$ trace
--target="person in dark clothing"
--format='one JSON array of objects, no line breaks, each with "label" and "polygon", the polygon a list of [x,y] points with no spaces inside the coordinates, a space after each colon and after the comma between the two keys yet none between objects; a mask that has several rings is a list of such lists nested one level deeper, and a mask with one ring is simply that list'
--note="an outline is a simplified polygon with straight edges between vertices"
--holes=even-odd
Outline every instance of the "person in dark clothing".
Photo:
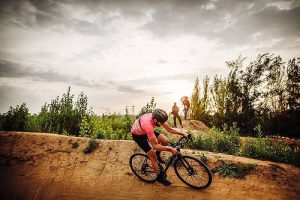
[{"label": "person in dark clothing", "polygon": [[172,108],[173,120],[175,128],[176,127],[177,127],[176,123],[176,119],[178,119],[181,127],[183,127],[182,124],[181,118],[179,114],[179,109],[177,105],[176,106],[176,102],[174,102],[174,104]]}]

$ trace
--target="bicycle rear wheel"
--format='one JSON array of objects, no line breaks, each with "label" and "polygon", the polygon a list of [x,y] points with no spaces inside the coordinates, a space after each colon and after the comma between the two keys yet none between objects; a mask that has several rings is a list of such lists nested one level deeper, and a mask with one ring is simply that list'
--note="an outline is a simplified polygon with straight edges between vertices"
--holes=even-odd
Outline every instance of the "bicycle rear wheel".
[{"label": "bicycle rear wheel", "polygon": [[157,177],[157,176],[153,169],[152,170],[152,165],[150,160],[148,156],[144,154],[140,153],[136,153],[131,156],[129,162],[131,169],[136,176],[140,179],[146,182],[151,183],[155,182]]},{"label": "bicycle rear wheel", "polygon": [[205,164],[204,164],[199,160],[193,157],[189,156],[181,156],[181,158],[179,158],[175,161],[174,166],[175,172],[179,179],[187,185],[193,188],[198,189],[204,189],[210,186],[210,185],[212,181],[212,176],[210,171]]}]

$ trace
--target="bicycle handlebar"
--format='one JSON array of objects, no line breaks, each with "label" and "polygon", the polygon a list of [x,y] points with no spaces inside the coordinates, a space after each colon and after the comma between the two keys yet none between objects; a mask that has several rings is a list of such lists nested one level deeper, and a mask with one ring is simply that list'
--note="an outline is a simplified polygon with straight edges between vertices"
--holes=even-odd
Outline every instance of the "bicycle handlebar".
[{"label": "bicycle handlebar", "polygon": [[179,142],[171,143],[171,146],[174,148],[179,147],[183,147],[188,141],[192,140],[192,135],[190,134],[189,133],[187,137],[182,137],[177,141]]}]

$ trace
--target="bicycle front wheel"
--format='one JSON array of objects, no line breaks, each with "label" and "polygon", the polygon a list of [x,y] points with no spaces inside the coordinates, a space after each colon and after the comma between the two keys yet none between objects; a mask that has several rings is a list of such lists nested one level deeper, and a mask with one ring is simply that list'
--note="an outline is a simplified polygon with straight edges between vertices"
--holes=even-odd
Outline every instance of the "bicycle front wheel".
[{"label": "bicycle front wheel", "polygon": [[209,187],[212,181],[212,176],[210,171],[204,163],[203,163],[199,160],[193,157],[189,156],[181,156],[181,158],[179,158],[175,161],[174,166],[175,172],[179,179],[187,185],[193,188],[198,189],[204,189],[208,187]]},{"label": "bicycle front wheel", "polygon": [[157,177],[157,176],[152,167],[151,161],[147,155],[139,153],[138,153],[131,155],[129,162],[131,169],[136,176],[140,179],[146,182],[151,183],[155,182]]}]

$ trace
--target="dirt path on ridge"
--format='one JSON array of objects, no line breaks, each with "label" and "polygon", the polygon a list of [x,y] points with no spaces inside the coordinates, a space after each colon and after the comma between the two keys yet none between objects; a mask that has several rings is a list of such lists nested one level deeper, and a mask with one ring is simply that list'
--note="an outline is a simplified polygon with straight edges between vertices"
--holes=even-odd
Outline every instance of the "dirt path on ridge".
[{"label": "dirt path on ridge", "polygon": [[[70,137],[53,134],[39,133],[0,132],[0,178],[1,182],[0,195],[0,200],[27,199],[107,199],[111,200],[120,199],[148,199],[152,200],[163,199],[182,199],[186,200],[193,199],[268,199],[272,200],[281,199],[300,199],[300,168],[290,165],[257,160],[234,156],[205,152],[209,160],[210,169],[220,160],[249,163],[254,163],[258,166],[244,179],[223,178],[216,174],[213,177],[213,183],[208,189],[200,191],[189,188],[178,179],[172,170],[168,172],[168,178],[173,182],[169,188],[157,183],[148,184],[141,181],[133,175],[128,163],[129,157],[139,149],[133,141],[119,141],[99,140],[100,144],[98,148],[90,154],[84,154],[83,150],[89,142],[87,138]],[[186,150],[182,154],[191,154],[199,157],[200,151]],[[71,148],[73,142],[78,142],[79,147],[75,149]]]}]

